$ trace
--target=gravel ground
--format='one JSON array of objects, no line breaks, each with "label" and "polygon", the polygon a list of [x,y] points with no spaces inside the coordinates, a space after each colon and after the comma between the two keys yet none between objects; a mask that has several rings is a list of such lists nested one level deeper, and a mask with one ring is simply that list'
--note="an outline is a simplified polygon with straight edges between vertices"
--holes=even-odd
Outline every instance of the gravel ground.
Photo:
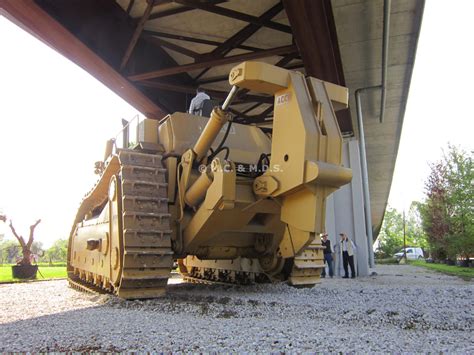
[{"label": "gravel ground", "polygon": [[377,276],[352,280],[326,279],[318,286],[311,289],[296,289],[282,284],[241,287],[182,284],[169,285],[169,294],[165,298],[145,301],[123,301],[111,296],[92,296],[70,289],[65,280],[0,286],[0,351],[149,351],[200,352],[223,351],[256,352],[438,352],[474,353],[474,306],[474,283],[411,266],[382,265],[377,268]]}]

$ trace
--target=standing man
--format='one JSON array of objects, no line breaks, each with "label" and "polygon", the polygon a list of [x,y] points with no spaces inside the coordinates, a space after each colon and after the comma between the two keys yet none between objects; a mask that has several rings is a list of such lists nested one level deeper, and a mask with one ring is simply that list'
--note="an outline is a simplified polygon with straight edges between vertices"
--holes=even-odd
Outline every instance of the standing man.
[{"label": "standing man", "polygon": [[349,278],[348,270],[348,266],[350,266],[351,272],[351,278],[356,278],[354,263],[354,254],[355,246],[351,239],[349,239],[345,233],[340,233],[341,240],[340,243],[340,249],[342,256],[344,270],[345,274],[343,278]]},{"label": "standing man", "polygon": [[[331,243],[329,239],[328,240],[328,235],[327,233],[323,233],[322,238],[322,242],[324,257],[324,262],[328,264],[329,274],[329,275],[332,279],[334,274],[333,269],[333,263],[332,252]],[[323,268],[321,275],[322,278],[325,278],[326,274],[325,268]]]},{"label": "standing man", "polygon": [[203,88],[199,86],[196,90],[196,95],[191,101],[188,113],[195,115],[201,115],[201,111],[203,106],[203,102],[210,99],[210,96],[206,94]]}]

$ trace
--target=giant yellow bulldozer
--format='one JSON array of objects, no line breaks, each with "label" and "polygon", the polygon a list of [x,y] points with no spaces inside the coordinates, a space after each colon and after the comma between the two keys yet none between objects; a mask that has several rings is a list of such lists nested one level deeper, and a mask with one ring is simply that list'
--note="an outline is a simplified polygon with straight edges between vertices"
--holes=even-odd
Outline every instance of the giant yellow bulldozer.
[{"label": "giant yellow bulldozer", "polygon": [[[261,62],[244,62],[232,69],[228,78],[232,88],[222,106],[215,107],[209,118],[182,113],[171,114],[160,121],[145,119],[138,124],[137,141],[120,148],[115,140],[108,141],[104,162],[95,163],[101,178],[82,201],[70,234],[68,254],[68,275],[71,286],[111,292],[122,298],[133,299],[159,297],[165,293],[168,279],[175,262],[185,279],[206,282],[227,282],[240,284],[285,281],[294,286],[310,287],[318,283],[320,272],[324,265],[319,233],[324,232],[325,204],[327,196],[352,179],[351,170],[342,166],[342,138],[334,111],[348,107],[348,92],[346,88]],[[274,96],[273,132],[269,136],[256,126],[233,123],[227,109],[240,88]]]}]

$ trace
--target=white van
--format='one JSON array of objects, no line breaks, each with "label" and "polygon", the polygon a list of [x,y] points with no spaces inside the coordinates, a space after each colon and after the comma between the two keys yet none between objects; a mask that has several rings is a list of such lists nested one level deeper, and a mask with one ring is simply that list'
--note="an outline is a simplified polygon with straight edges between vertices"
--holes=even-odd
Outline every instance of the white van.
[{"label": "white van", "polygon": [[[424,259],[424,254],[422,248],[418,247],[407,247],[406,250],[407,259],[409,260],[413,260]],[[395,254],[394,253],[394,257],[398,260],[400,259],[404,256],[404,252],[403,249],[399,252]]]}]

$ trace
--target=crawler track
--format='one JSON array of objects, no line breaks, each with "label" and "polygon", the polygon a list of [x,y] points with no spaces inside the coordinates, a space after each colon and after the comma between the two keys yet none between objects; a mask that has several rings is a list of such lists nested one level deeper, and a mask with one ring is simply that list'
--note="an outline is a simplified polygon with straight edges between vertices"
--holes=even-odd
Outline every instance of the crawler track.
[{"label": "crawler track", "polygon": [[[101,178],[110,180],[111,176],[116,176],[118,201],[116,205],[116,216],[111,212],[110,220],[111,240],[108,247],[111,256],[103,260],[109,260],[111,273],[98,274],[82,268],[80,264],[70,266],[70,273],[69,280],[72,287],[93,292],[112,292],[123,298],[129,299],[157,297],[165,293],[167,283],[173,264],[173,252],[171,248],[171,231],[169,221],[167,187],[165,180],[166,169],[162,168],[161,159],[159,155],[141,153],[127,150],[122,150],[112,160],[117,160],[115,169],[117,174],[109,173],[107,168]],[[86,196],[79,210],[84,217],[97,208],[97,204],[89,201],[106,201],[108,197],[108,189],[103,187],[105,181],[99,181],[95,188]],[[76,228],[80,228],[80,218],[76,218]]]},{"label": "crawler track", "polygon": [[236,285],[238,284],[227,282],[223,282],[213,281],[195,277],[189,276],[183,276],[183,280],[187,282],[188,283],[202,284],[209,285],[225,285],[229,286]]},{"label": "crawler track", "polygon": [[78,278],[68,278],[68,282],[70,287],[78,291],[93,294],[103,294],[107,293],[107,291],[101,288],[83,281]]},{"label": "crawler track", "polygon": [[192,266],[190,272],[182,274],[183,280],[193,283],[229,285],[251,285],[257,283],[267,283],[271,282],[269,277],[262,272],[243,271],[235,269],[229,269],[206,267],[200,267]]}]

